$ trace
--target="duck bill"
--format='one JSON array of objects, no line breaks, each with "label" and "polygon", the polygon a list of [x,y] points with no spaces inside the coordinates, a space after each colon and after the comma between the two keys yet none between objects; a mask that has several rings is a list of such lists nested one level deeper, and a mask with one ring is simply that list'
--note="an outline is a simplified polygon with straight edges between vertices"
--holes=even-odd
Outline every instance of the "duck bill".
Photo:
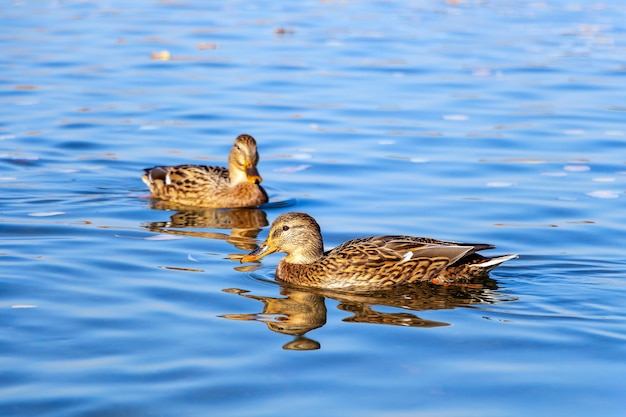
[{"label": "duck bill", "polygon": [[268,241],[262,243],[259,247],[247,255],[241,258],[240,262],[243,263],[257,261],[266,256],[277,251],[277,248],[273,247]]},{"label": "duck bill", "polygon": [[249,183],[259,184],[262,182],[262,178],[259,173],[256,167],[252,166],[246,166],[245,170],[247,179]]}]

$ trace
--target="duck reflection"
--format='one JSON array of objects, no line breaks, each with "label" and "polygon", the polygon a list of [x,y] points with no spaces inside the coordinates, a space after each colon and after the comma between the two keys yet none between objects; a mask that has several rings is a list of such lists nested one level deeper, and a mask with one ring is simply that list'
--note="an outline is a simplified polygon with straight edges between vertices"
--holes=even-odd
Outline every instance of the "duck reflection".
[{"label": "duck reflection", "polygon": [[243,314],[225,314],[221,316],[228,319],[264,322],[270,330],[296,337],[292,341],[283,346],[284,349],[309,350],[321,348],[319,343],[304,336],[307,332],[322,327],[326,322],[327,311],[325,303],[326,298],[339,301],[337,308],[353,314],[343,319],[344,322],[351,322],[429,328],[450,325],[446,323],[424,319],[409,311],[390,312],[377,310],[374,306],[391,307],[412,311],[421,311],[441,309],[452,309],[457,307],[506,301],[493,292],[497,289],[496,280],[486,277],[468,283],[444,286],[422,283],[391,290],[356,294],[316,289],[282,286],[280,293],[283,297],[273,297],[253,295],[246,290],[233,288],[223,290],[246,298],[260,301],[264,305],[261,313]]},{"label": "duck reflection", "polygon": [[[262,209],[252,208],[222,209],[206,208],[189,208],[178,206],[168,202],[160,201],[153,201],[150,208],[161,210],[172,210],[177,212],[170,216],[169,220],[144,223],[142,226],[152,232],[164,234],[172,234],[215,239],[224,240],[243,250],[252,250],[257,247],[256,237],[263,227],[269,225],[266,214]],[[184,230],[191,228],[231,229],[229,233]]]},{"label": "duck reflection", "polygon": [[282,347],[290,350],[313,350],[321,348],[319,343],[303,336],[308,332],[323,326],[326,322],[326,309],[324,296],[312,292],[286,288],[282,288],[281,293],[285,298],[277,298],[248,294],[248,290],[236,289],[224,289],[225,292],[233,293],[247,298],[257,300],[263,303],[263,309],[261,313],[243,314],[225,314],[220,317],[235,320],[257,321],[265,323],[270,330],[280,333],[295,336],[294,340]]}]

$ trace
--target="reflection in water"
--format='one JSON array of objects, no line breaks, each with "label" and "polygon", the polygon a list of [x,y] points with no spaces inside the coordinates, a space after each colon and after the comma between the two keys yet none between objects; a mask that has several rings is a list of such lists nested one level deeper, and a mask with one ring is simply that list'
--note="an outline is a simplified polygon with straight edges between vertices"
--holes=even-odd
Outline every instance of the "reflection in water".
[{"label": "reflection in water", "polygon": [[303,336],[309,331],[321,327],[326,323],[326,309],[324,296],[312,292],[296,290],[289,288],[282,288],[281,293],[285,298],[258,296],[247,294],[248,290],[234,289],[227,289],[223,291],[240,295],[244,297],[257,300],[263,302],[263,312],[256,314],[225,314],[221,316],[233,320],[243,320],[264,322],[270,330],[297,337],[293,341],[283,346],[285,349],[296,350],[310,350],[319,349],[319,343]]},{"label": "reflection in water", "polygon": [[[228,209],[194,208],[194,209],[178,207],[166,202],[154,201],[150,206],[155,209],[166,210],[177,210],[168,221],[162,221],[145,223],[141,226],[153,232],[165,234],[173,234],[214,239],[225,240],[239,249],[246,250],[251,250],[257,247],[256,237],[263,227],[268,225],[266,213],[262,210],[254,208]],[[231,229],[230,234],[215,232],[203,232],[178,229],[200,228]]]},{"label": "reflection in water", "polygon": [[514,299],[505,300],[493,290],[497,289],[496,281],[487,277],[470,282],[445,286],[421,283],[390,290],[360,294],[345,293],[319,289],[283,286],[280,292],[284,297],[279,298],[253,295],[242,289],[227,289],[223,291],[263,302],[263,312],[248,314],[225,314],[221,316],[227,319],[257,321],[265,323],[270,330],[296,337],[293,341],[283,346],[284,349],[306,350],[319,349],[320,343],[305,337],[306,333],[322,326],[326,323],[326,311],[325,298],[339,301],[338,309],[354,314],[342,320],[346,322],[352,322],[428,328],[450,325],[447,323],[423,319],[410,312],[388,312],[375,310],[374,305],[383,306],[415,311],[446,309],[487,303],[492,304],[505,301],[513,301]]}]

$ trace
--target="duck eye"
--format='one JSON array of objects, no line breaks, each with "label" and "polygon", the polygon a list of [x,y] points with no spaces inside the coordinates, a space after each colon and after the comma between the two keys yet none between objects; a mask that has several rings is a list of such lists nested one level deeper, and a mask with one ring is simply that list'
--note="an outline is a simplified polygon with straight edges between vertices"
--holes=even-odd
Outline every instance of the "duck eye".
[{"label": "duck eye", "polygon": [[284,231],[288,231],[290,227],[286,225],[282,227],[283,232]]}]

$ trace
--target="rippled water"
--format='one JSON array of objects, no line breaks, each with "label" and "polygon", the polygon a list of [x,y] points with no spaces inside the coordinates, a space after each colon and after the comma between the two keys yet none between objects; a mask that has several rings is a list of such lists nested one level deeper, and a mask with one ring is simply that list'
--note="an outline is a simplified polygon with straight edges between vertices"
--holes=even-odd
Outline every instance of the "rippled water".
[{"label": "rippled water", "polygon": [[[435,416],[623,415],[626,355],[624,194],[626,189],[624,62],[626,47],[626,5],[576,1],[523,2],[439,1],[399,2],[306,1],[293,3],[172,1],[131,2],[111,1],[7,1],[0,5],[0,108],[0,268],[0,414],[4,416],[165,416],[198,415],[269,416],[284,415]],[[519,253],[521,257],[493,271],[490,279],[468,286],[421,286],[400,292],[354,296],[279,286],[272,280],[278,254],[264,259],[261,269],[239,264],[236,257],[253,249],[277,214],[293,210],[306,211],[318,219],[329,248],[350,238],[374,234],[409,234],[496,244],[494,253]],[[189,162],[223,164],[235,136],[249,132],[259,141],[260,167],[272,202],[262,209],[173,211],[150,200],[140,177],[143,167]]]}]

